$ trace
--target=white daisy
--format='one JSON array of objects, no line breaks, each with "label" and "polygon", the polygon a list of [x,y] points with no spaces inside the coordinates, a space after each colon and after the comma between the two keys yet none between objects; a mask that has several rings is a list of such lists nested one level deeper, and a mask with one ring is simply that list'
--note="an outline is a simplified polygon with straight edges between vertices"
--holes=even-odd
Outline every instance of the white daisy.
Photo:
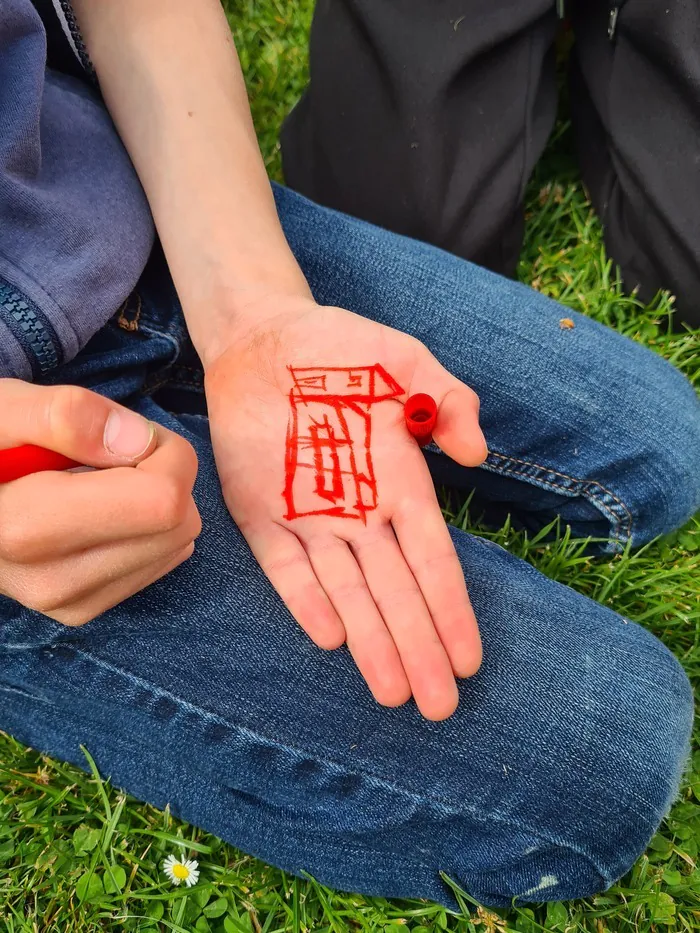
[{"label": "white daisy", "polygon": [[173,884],[177,886],[184,882],[188,888],[196,884],[199,878],[198,862],[195,860],[187,860],[171,855],[163,862],[163,870]]}]

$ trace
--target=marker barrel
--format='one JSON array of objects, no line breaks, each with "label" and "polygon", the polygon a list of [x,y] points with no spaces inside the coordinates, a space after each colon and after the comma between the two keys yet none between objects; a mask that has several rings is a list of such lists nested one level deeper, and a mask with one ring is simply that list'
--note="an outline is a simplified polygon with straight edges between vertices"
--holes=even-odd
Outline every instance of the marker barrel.
[{"label": "marker barrel", "polygon": [[81,464],[63,455],[39,446],[29,444],[6,449],[0,451],[0,483],[6,483],[34,473],[46,471],[61,471],[77,467]]}]

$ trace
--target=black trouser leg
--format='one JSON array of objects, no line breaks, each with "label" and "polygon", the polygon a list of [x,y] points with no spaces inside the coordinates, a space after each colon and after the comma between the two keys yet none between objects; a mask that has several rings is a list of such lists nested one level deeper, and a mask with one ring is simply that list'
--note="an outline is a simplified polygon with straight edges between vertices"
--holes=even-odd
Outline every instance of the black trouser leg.
[{"label": "black trouser leg", "polygon": [[[627,0],[620,5],[607,0],[578,0],[573,6],[576,42],[572,73],[572,106],[583,179],[604,225],[607,251],[621,268],[626,288],[639,287],[640,298],[648,302],[661,287],[675,293],[680,318],[700,327],[700,4],[695,0]],[[612,40],[608,35],[612,7],[620,6]]]},{"label": "black trouser leg", "polygon": [[313,200],[439,246],[505,274],[514,273],[522,238],[521,202],[528,177],[547,140],[555,116],[556,96],[552,43],[556,27],[555,0],[318,0],[311,36],[309,88],[285,124],[282,135],[283,164],[287,183]]}]

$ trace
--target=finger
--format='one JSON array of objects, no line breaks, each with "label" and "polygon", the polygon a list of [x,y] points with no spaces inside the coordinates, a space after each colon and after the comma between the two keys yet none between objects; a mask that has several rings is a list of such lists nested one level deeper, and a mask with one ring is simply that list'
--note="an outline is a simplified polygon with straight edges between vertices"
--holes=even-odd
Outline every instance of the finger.
[{"label": "finger", "polygon": [[374,600],[396,645],[414,697],[421,712],[426,718],[437,720],[444,719],[453,713],[458,703],[458,693],[451,665],[417,583],[401,552],[393,532],[389,526],[381,526],[358,536],[350,544]]},{"label": "finger", "polygon": [[0,379],[0,402],[2,409],[0,420],[0,449],[26,444],[35,444],[62,454],[81,463],[96,467],[134,464],[150,454],[156,442],[154,426],[138,414],[89,390],[75,386],[39,386],[13,379]]},{"label": "finger", "polygon": [[178,434],[159,425],[154,425],[157,441],[155,448],[148,458],[137,464],[137,470],[142,474],[155,477],[159,484],[171,482],[178,489],[184,489],[190,494],[192,490],[198,473],[198,462],[196,452],[190,443]]},{"label": "finger", "polygon": [[346,542],[331,535],[314,537],[305,542],[306,551],[317,578],[330,599],[344,626],[348,648],[377,702],[387,706],[399,706],[411,697],[411,689],[395,644],[369,592],[366,581]]},{"label": "finger", "polygon": [[469,677],[478,670],[482,659],[482,647],[476,620],[469,598],[462,568],[436,498],[431,490],[431,497],[406,499],[400,503],[391,520],[401,551],[417,582],[431,615],[433,623],[450,660],[455,676]]},{"label": "finger", "polygon": [[479,424],[479,399],[474,391],[449,373],[432,355],[428,354],[427,364],[420,364],[411,382],[409,394],[427,393],[433,397],[438,405],[438,413],[433,438],[440,448],[452,459],[464,466],[477,466],[485,460],[488,453],[486,442]]},{"label": "finger", "polygon": [[295,619],[316,645],[327,650],[335,649],[345,642],[345,630],[341,621],[314,573],[307,554],[296,535],[273,522],[268,522],[263,526],[239,526],[259,564]]},{"label": "finger", "polygon": [[196,460],[187,441],[165,431],[165,436],[154,456],[156,462],[147,469],[116,468],[90,473],[40,473],[0,486],[0,557],[14,563],[36,563],[51,560],[110,543],[172,531],[191,516],[193,505],[191,494],[196,468]]},{"label": "finger", "polygon": [[191,557],[194,551],[194,543],[190,543],[179,551],[146,568],[142,567],[74,603],[46,613],[50,617],[66,626],[79,626],[90,621],[161,579]]},{"label": "finger", "polygon": [[18,570],[15,566],[1,565],[0,570],[0,589],[23,604],[49,615],[51,611],[76,603],[138,570],[145,570],[161,563],[190,544],[198,534],[201,526],[194,504],[191,517],[175,530],[151,537],[94,548],[48,564],[31,565]]}]

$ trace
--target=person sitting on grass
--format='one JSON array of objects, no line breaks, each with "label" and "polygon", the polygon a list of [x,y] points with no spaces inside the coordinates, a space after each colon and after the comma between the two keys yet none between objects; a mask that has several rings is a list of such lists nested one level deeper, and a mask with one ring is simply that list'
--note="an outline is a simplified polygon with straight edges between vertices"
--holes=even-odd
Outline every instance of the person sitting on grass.
[{"label": "person sitting on grass", "polygon": [[[445,252],[322,207],[266,179],[228,24],[216,0],[77,0],[69,6],[6,0],[0,27],[0,362],[0,448],[38,444],[97,470],[35,473],[0,485],[0,728],[45,753],[84,766],[83,745],[113,783],[290,872],[353,891],[455,902],[441,871],[486,905],[593,895],[619,878],[642,852],[677,794],[689,747],[693,694],[673,653],[643,627],[547,577],[492,542],[445,525],[434,483],[469,490],[493,520],[509,512],[522,528],[541,529],[557,519],[609,555],[679,527],[700,504],[700,411],[691,385],[662,357],[523,286]],[[403,403],[417,393],[429,393],[439,406],[433,442],[422,450],[406,428]]]}]

